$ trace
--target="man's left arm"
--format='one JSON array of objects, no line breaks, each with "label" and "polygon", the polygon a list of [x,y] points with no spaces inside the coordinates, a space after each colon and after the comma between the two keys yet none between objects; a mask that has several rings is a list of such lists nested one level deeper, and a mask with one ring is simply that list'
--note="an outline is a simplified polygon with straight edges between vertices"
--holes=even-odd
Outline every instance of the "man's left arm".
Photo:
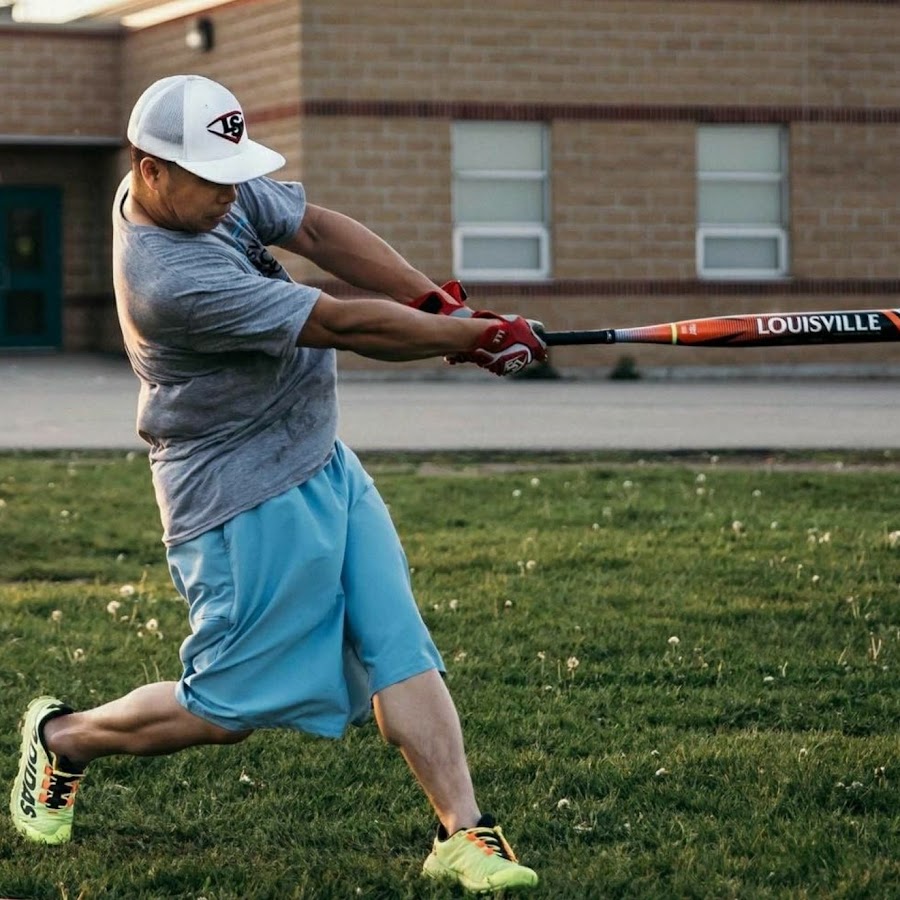
[{"label": "man's left arm", "polygon": [[324,270],[349,284],[361,289],[385,295],[397,301],[408,304],[431,292],[445,293],[428,277],[409,263],[385,241],[361,223],[343,214],[307,203],[303,218],[295,234],[281,246],[308,259]]}]

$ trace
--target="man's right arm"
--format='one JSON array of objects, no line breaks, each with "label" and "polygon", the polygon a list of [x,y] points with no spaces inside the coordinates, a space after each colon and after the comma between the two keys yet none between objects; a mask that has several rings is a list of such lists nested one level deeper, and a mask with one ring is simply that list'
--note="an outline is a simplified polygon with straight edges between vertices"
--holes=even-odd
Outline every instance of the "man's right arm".
[{"label": "man's right arm", "polygon": [[533,361],[546,359],[545,345],[525,319],[517,316],[503,317],[481,311],[470,317],[434,315],[382,299],[361,299],[339,300],[321,293],[300,332],[297,342],[300,346],[349,350],[370,358],[391,361],[403,361],[448,356],[457,361],[474,363],[499,375],[511,374]]}]

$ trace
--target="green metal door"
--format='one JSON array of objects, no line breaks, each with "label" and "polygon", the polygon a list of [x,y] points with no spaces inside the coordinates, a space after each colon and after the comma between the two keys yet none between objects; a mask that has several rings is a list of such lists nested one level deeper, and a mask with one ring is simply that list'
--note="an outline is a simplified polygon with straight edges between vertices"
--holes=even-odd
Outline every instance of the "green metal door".
[{"label": "green metal door", "polygon": [[54,187],[2,187],[0,191],[0,347],[61,347],[61,191]]}]

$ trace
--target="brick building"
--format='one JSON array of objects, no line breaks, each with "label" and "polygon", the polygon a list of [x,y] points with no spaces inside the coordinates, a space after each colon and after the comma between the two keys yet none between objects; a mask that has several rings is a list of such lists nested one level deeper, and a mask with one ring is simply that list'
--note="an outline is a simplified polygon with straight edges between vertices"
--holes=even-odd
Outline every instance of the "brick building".
[{"label": "brick building", "polygon": [[[120,346],[111,295],[109,201],[124,170],[123,129],[132,103],[152,79],[177,72],[196,72],[222,81],[241,98],[252,137],[279,149],[289,161],[279,177],[303,180],[310,200],[361,219],[437,280],[460,275],[479,305],[540,317],[551,328],[624,326],[698,316],[757,311],[900,307],[900,5],[892,2],[792,0],[395,0],[387,5],[341,0],[233,0],[191,16],[131,30],[92,19],[54,27],[0,21],[0,295],[0,345],[115,350]],[[779,366],[876,371],[900,364],[895,344],[745,350],[628,346],[639,367]],[[624,351],[594,348],[555,349],[552,362],[563,369],[608,367]],[[294,277],[342,294],[348,290],[300,259],[284,259]],[[206,51],[186,35],[205,19],[213,46]],[[384,368],[379,364],[347,357],[345,366]]]}]

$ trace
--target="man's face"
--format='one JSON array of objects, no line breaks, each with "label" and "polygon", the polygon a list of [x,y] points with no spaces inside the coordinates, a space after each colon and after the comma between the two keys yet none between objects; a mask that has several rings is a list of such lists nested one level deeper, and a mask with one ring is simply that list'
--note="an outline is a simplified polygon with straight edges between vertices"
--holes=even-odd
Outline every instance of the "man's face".
[{"label": "man's face", "polygon": [[156,186],[159,204],[160,225],[169,229],[195,233],[209,232],[218,225],[228,213],[237,195],[235,185],[220,185],[201,178],[176,165],[170,165],[161,170]]}]

